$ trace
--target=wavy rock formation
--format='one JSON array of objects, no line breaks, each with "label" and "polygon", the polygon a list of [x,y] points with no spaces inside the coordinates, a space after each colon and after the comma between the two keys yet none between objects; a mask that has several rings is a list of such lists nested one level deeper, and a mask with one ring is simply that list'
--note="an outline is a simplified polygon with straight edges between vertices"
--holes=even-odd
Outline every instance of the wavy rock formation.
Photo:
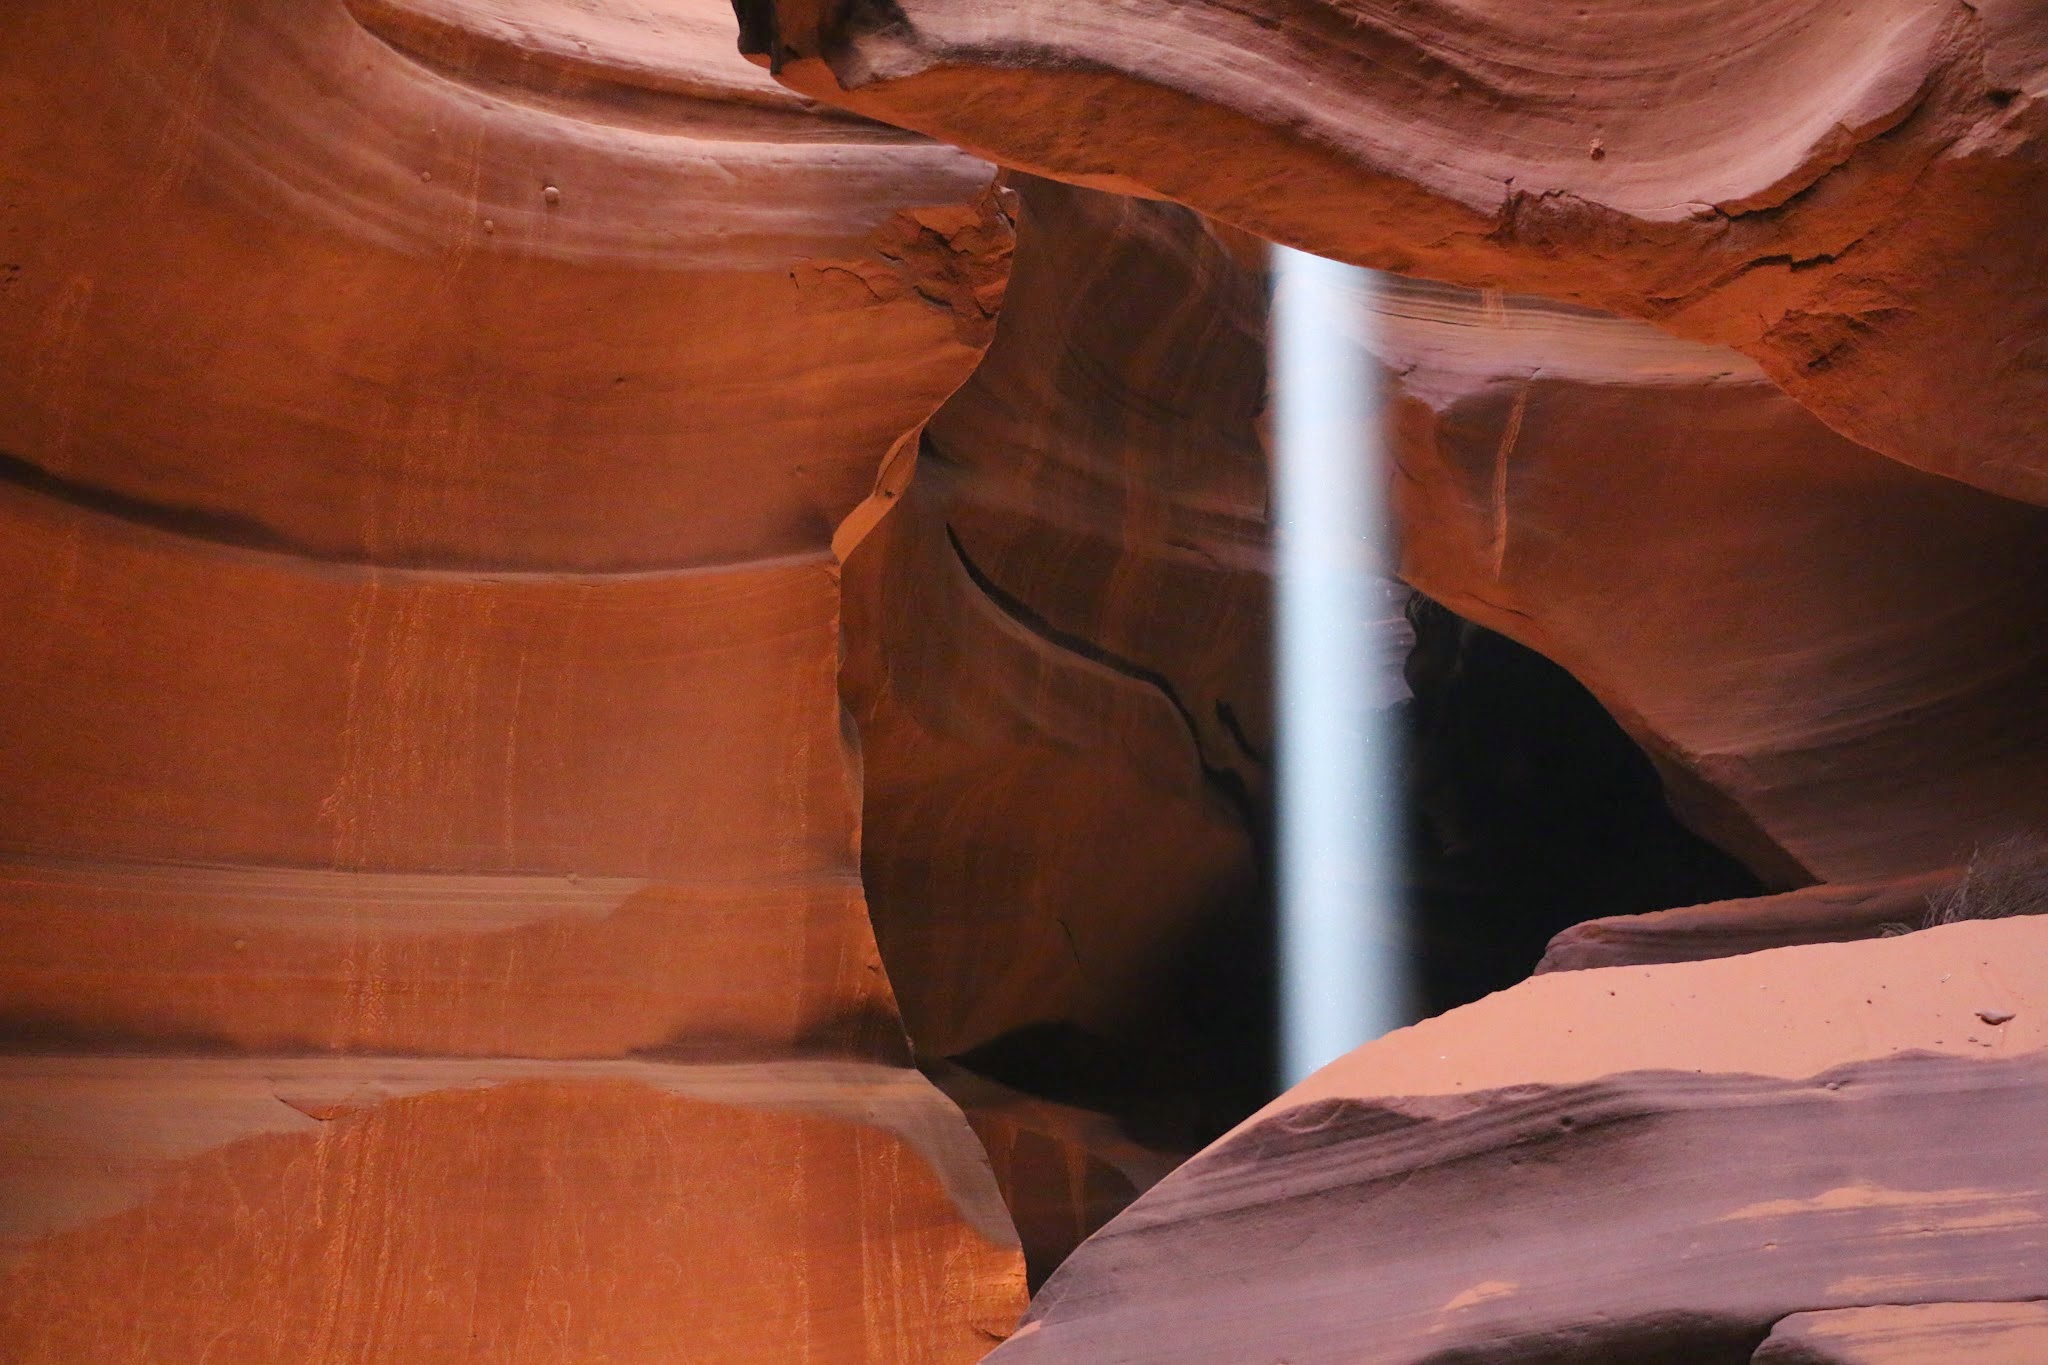
[{"label": "wavy rock formation", "polygon": [[1853,440],[1905,462],[2013,497],[2048,503],[2040,414],[2048,409],[2048,371],[2034,339],[2048,329],[2048,290],[2031,229],[2048,207],[2040,148],[2048,112],[2048,33],[2025,0],[1894,0],[1845,6],[1817,0],[1641,5],[1622,0],[1538,4],[1292,0],[1245,5],[1123,0],[1078,14],[1049,0],[903,0],[887,5],[821,5],[809,0],[742,0],[743,44],[793,88],[1042,174],[1181,202],[1280,241],[1400,273],[1572,299],[1745,352],[1797,400]]},{"label": "wavy rock formation", "polygon": [[859,783],[838,697],[838,525],[869,496],[885,457],[973,368],[999,304],[1012,230],[984,162],[790,97],[738,59],[722,6],[216,0],[171,7],[16,4],[0,22],[0,540],[11,670],[0,704],[0,922],[14,948],[0,968],[8,1250],[0,1353],[17,1360],[552,1360],[686,1355],[971,1360],[1002,1334],[1021,1301],[1024,1268],[983,1154],[955,1107],[913,1072],[858,885]]},{"label": "wavy rock formation", "polygon": [[[0,1357],[31,1362],[563,1360],[1078,1361],[2031,1360],[2042,1353],[2048,927],[2036,916],[1880,937],[1961,894],[2030,912],[2038,871],[1977,854],[2048,824],[2048,361],[2046,22],[2021,0],[1512,5],[1493,0],[889,0],[689,0],[15,0],[0,17],[0,639]],[[1444,611],[1410,658],[1411,794],[1442,897],[1502,895],[1513,933],[1440,915],[1423,940],[1483,960],[1461,999],[1536,966],[1538,977],[1363,1048],[1250,1116],[1270,1094],[1268,546],[1264,246],[1252,232],[1398,272],[1364,331],[1391,395],[1400,578]],[[1468,885],[1474,803],[1447,780],[1490,762],[1494,822],[1544,852]],[[1536,811],[1575,764],[1605,812]]]},{"label": "wavy rock formation", "polygon": [[2036,919],[1950,926],[1902,939],[1782,949],[1712,962],[1554,974],[1385,1037],[1315,1074],[1168,1177],[1074,1254],[1039,1295],[1023,1328],[992,1360],[1377,1361],[1746,1360],[1784,1318],[1895,1300],[2031,1300],[2044,1292],[2038,1254],[2048,1217],[2040,1118],[2048,1027],[2048,927]]},{"label": "wavy rock formation", "polygon": [[[1233,238],[1174,208],[1022,179],[1024,248],[991,356],[932,422],[899,506],[849,560],[849,689],[866,736],[869,825],[864,860],[879,931],[916,1043],[1042,1093],[1149,1119],[1134,1093],[1200,1084],[1160,1074],[1160,1058],[1201,1057],[1211,1087],[1232,1054],[1204,1028],[1201,976],[1189,1008],[1156,1010],[1157,987],[1215,879],[1228,828],[1183,817],[1191,799],[1262,792],[1261,736],[1248,745],[1237,715],[1262,692],[1244,646],[1264,637],[1262,465],[1255,453],[1256,315],[1240,301],[1258,273]],[[1779,394],[1743,357],[1621,319],[1518,297],[1398,281],[1379,300],[1373,340],[1397,401],[1397,501],[1404,576],[1466,614],[1538,646],[1588,682],[1651,751],[1686,816],[1780,885],[1828,881],[1785,896],[1597,921],[1564,937],[1550,966],[1685,959],[1875,934],[1919,919],[1940,867],[2048,809],[2034,696],[2040,686],[2039,510],[1921,475],[1851,445]],[[1491,928],[1430,913],[1459,979]],[[1223,473],[1242,487],[1221,539],[1193,514]],[[1684,850],[1647,847],[1655,827],[1614,824],[1609,835],[1675,866]],[[1703,572],[1736,541],[1741,575]],[[1571,856],[1619,863],[1629,852],[1590,846]],[[1540,932],[1502,980],[1536,966]],[[1231,320],[1219,351],[1205,309]]]},{"label": "wavy rock formation", "polygon": [[1142,1116],[1191,1147],[1220,1131],[1268,1092],[1259,844],[1270,727],[1264,453],[1256,426],[1264,401],[1263,278],[1190,212],[1028,179],[1019,182],[1020,246],[1002,319],[986,360],[925,428],[914,478],[846,562],[846,693],[863,735],[867,819],[862,863],[878,936],[916,1049],[929,1058],[979,1053],[975,1065],[1044,1095]]},{"label": "wavy rock formation", "polygon": [[[2039,708],[2048,626],[2031,584],[2044,569],[2041,511],[1914,472],[1845,441],[1787,399],[1738,353],[1676,339],[1644,324],[1524,297],[1395,280],[1377,300],[1373,342],[1396,399],[1396,500],[1404,577],[1472,619],[1534,646],[1585,682],[1651,754],[1681,814],[1777,886],[1916,880],[2048,815]],[[1071,775],[1174,727],[1140,682],[1163,682],[1220,794],[1263,788],[1260,705],[1248,748],[1238,718],[1258,692],[1244,646],[1264,636],[1264,606],[1248,573],[1223,590],[1176,546],[1201,545],[1218,561],[1259,565],[1265,530],[1248,377],[1261,365],[1243,299],[1257,272],[1231,237],[1171,208],[1025,180],[1026,255],[991,357],[934,422],[890,537],[852,560],[852,581],[888,578],[886,612],[855,590],[852,639],[888,638],[886,683],[861,659],[848,671],[869,738],[867,878],[920,1045],[952,1054],[1034,1024],[1077,1023],[1093,1037],[1120,1027],[1077,1000],[1116,996],[1147,958],[1143,928],[1182,915],[1211,836],[1147,826],[1168,873],[1122,878],[1149,855],[1082,835],[1146,796]],[[1073,729],[1057,767],[1031,742],[1049,798],[1018,798],[1028,768],[1008,737],[1048,725],[1045,686],[1018,681],[992,721],[964,719],[1009,644],[975,643],[974,622],[999,614],[1097,677],[1158,713],[1100,740]],[[1819,888],[1783,902],[1730,904],[1726,943],[1750,948],[1869,935],[1920,913],[1885,902],[1836,925]],[[1221,470],[1241,481],[1238,519],[1219,543],[1189,513]],[[1142,311],[1156,298],[1179,320],[1220,310],[1238,339],[1219,352],[1204,332],[1163,330]],[[928,600],[947,581],[968,599],[991,595],[997,611],[963,617]],[[1058,714],[1117,714],[1124,700],[1069,701]],[[1628,829],[1627,843],[1676,865],[1684,850],[1648,851],[1655,830]],[[1240,650],[1229,687],[1213,682],[1217,649]],[[1070,825],[1083,786],[1104,808]],[[1186,757],[1147,763],[1170,778],[1191,771]],[[965,861],[932,858],[933,829]],[[1579,888],[1581,917],[1603,893],[1590,879]],[[1192,249],[1206,264],[1191,284],[1179,262]],[[1101,593],[1138,605],[1105,619]],[[1180,559],[1178,583],[1145,564]],[[1105,926],[1124,936],[1121,951],[1095,942]],[[1547,928],[1511,969],[1533,966]]]},{"label": "wavy rock formation", "polygon": [[1912,876],[1963,862],[1977,844],[2048,824],[2048,722],[2036,702],[2048,680],[2048,607],[2034,587],[2048,570],[2048,513],[1886,461],[1830,432],[1732,352],[1674,340],[1645,325],[1535,301],[1398,281],[1381,298],[1377,346],[1399,396],[1393,449],[1403,576],[1426,594],[1560,662],[1588,687],[1657,761],[1671,799],[1689,823],[1780,886]]}]

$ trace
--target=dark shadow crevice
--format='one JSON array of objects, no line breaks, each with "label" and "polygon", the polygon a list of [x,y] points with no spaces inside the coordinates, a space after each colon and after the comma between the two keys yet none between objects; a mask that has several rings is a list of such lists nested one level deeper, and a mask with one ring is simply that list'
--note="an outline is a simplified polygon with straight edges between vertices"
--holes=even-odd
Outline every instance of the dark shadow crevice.
[{"label": "dark shadow crevice", "polygon": [[1677,821],[1653,763],[1583,685],[1549,659],[1418,594],[1409,599],[1416,644],[1404,669],[1413,697],[1399,707],[1405,741],[1408,875],[1421,991],[1426,1012],[1437,1013],[1514,984],[1530,974],[1554,934],[1586,919],[1759,895],[1766,890],[1752,872]]}]

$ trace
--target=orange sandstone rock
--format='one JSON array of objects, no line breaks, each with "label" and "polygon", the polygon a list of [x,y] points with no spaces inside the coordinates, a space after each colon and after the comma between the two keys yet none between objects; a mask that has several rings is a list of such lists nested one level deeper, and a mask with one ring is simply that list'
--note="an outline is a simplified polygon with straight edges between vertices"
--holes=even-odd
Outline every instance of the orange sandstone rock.
[{"label": "orange sandstone rock", "polygon": [[[1225,1004],[1245,976],[1265,974],[1259,857],[1270,746],[1265,461],[1257,423],[1264,398],[1262,275],[1236,242],[1185,210],[1020,179],[1018,262],[986,361],[926,426],[909,480],[846,561],[846,695],[863,737],[866,822],[861,861],[880,943],[916,1049],[932,1058],[1014,1043],[1021,1053],[1058,1040],[1071,1051],[1038,1064],[1084,1105],[1178,1108],[1172,1123],[1213,1134],[1265,1094],[1264,1017],[1237,1018]],[[1220,979],[1198,979],[1182,964],[1200,956]]]},{"label": "orange sandstone rock", "polygon": [[2048,290],[2032,231],[2048,202],[2042,163],[2048,36],[2035,7],[2016,1],[1889,0],[1845,6],[1809,0],[1641,5],[1622,0],[1381,5],[1349,0],[1187,4],[1140,0],[1075,10],[1048,0],[906,0],[887,6],[821,6],[806,0],[745,0],[743,45],[795,90],[957,143],[1012,166],[1120,192],[1170,198],[1280,241],[1404,274],[1544,294],[1657,321],[1685,336],[1743,350],[1793,397],[1854,441],[1919,467],[2034,503],[2048,501],[2040,414],[2048,408],[2048,373],[2029,339],[2048,321]]},{"label": "orange sandstone rock", "polygon": [[965,1126],[928,1085],[885,1068],[789,1065],[747,1068],[588,1063],[13,1058],[0,1067],[9,1140],[0,1156],[0,1186],[10,1194],[0,1327],[10,1358],[27,1362],[152,1359],[542,1362],[657,1358],[973,1361],[1009,1330],[1020,1273],[1008,1227]]},{"label": "orange sandstone rock", "polygon": [[985,162],[791,97],[738,59],[724,6],[215,0],[14,6],[0,28],[0,630],[11,647],[0,716],[0,998],[8,1045],[0,1159],[11,1259],[0,1355],[27,1360],[975,1359],[1022,1305],[1022,1261],[983,1155],[950,1103],[915,1076],[859,886],[859,774],[840,703],[837,527],[868,497],[889,450],[963,380],[985,346],[1007,272],[1011,225]]},{"label": "orange sandstone rock", "polygon": [[1394,487],[1403,577],[1427,594],[1563,664],[1595,694],[1656,760],[1673,803],[1689,823],[1780,886],[1912,876],[1965,862],[1975,846],[2048,822],[2048,721],[2037,701],[2048,682],[2048,610],[2032,586],[2048,568],[2042,510],[1898,465],[1844,440],[1786,398],[1735,352],[1676,340],[1638,323],[1520,298],[1393,281],[1378,307],[1379,356],[1395,376]]}]

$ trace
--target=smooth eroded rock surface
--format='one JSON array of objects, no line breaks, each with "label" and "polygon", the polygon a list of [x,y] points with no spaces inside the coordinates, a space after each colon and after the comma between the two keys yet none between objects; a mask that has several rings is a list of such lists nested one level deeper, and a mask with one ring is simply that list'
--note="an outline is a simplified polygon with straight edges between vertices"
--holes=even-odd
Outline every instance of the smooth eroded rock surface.
[{"label": "smooth eroded rock surface", "polygon": [[1760,1365],[1935,1365],[1966,1360],[1975,1365],[2027,1365],[2048,1356],[2048,1303],[1942,1303],[1874,1306],[1794,1315],[1777,1324],[1753,1358]]},{"label": "smooth eroded rock surface", "polygon": [[866,824],[861,857],[877,933],[914,1045],[931,1058],[974,1053],[1003,1080],[1032,1068],[1031,1088],[1098,1109],[1142,1110],[1191,1148],[1265,1097],[1264,1008],[1236,1003],[1239,985],[1266,972],[1260,856],[1271,740],[1265,456],[1257,425],[1264,398],[1263,283],[1256,250],[1184,210],[1025,178],[1016,181],[1020,248],[989,356],[924,429],[913,474],[846,560],[846,697],[862,733]]},{"label": "smooth eroded rock surface", "polygon": [[[1109,0],[1081,8],[1021,0],[668,0],[16,0],[0,22],[0,1262],[0,1356],[27,1361],[1050,1361],[1991,1360],[2039,1355],[2048,1159],[2048,938],[2035,859],[1982,857],[2048,825],[2047,271],[2048,20],[2021,1]],[[1570,913],[1535,979],[1362,1048],[1266,1106],[1272,1000],[1266,270],[1256,233],[1392,271],[1360,328],[1387,385],[1398,574],[1421,603],[1405,694],[1425,955],[1464,935],[1497,984]],[[1544,811],[1543,767],[1609,776],[1610,820]],[[1504,828],[1532,855],[1520,890],[1469,873]],[[1526,913],[1508,926],[1440,913],[1460,894]],[[1928,901],[2005,919],[1916,932]]]},{"label": "smooth eroded rock surface", "polygon": [[807,112],[731,55],[731,18],[715,0],[575,5],[216,0],[168,9],[134,0],[79,7],[39,2],[12,8],[5,59],[6,290],[0,309],[0,449],[10,481],[160,519],[212,537],[334,560],[486,570],[618,570],[743,562],[815,551],[869,489],[883,450],[962,380],[985,342],[1002,281],[990,248],[1007,232],[980,196],[991,175],[985,163],[895,131]]},{"label": "smooth eroded rock surface", "polygon": [[737,57],[731,13],[715,1],[508,4],[482,0],[36,4],[0,18],[0,612],[9,665],[0,718],[0,1034],[0,1159],[10,1256],[0,1355],[19,1360],[973,1360],[1008,1329],[1024,1297],[1023,1261],[982,1151],[953,1105],[916,1076],[859,885],[860,777],[837,688],[842,625],[834,533],[871,494],[888,455],[973,369],[999,310],[1013,227],[989,165],[961,152],[793,98]]},{"label": "smooth eroded rock surface", "polygon": [[1952,870],[1889,881],[1819,885],[1772,896],[1718,902],[1636,915],[1607,917],[1583,922],[1555,936],[1534,971],[1542,972],[1708,959],[1800,944],[1868,939],[1924,926],[1930,895],[1954,884],[1956,875]]},{"label": "smooth eroded rock surface", "polygon": [[2034,343],[2048,321],[2048,287],[2030,229],[2048,201],[2040,151],[2048,108],[2048,26],[2025,0],[1894,0],[1845,6],[1816,0],[1641,5],[1622,0],[1387,5],[1356,0],[1265,0],[1253,5],[1126,0],[1077,12],[1046,0],[911,0],[885,7],[746,0],[743,44],[791,87],[1045,175],[1176,200],[1281,241],[1408,275],[1546,294],[1649,319],[1752,355],[1784,390],[1852,439],[1919,467],[2027,501],[2048,501],[2041,423],[2048,374]]},{"label": "smooth eroded rock surface", "polygon": [[894,1069],[837,1064],[679,1067],[642,1063],[433,1062],[410,1059],[14,1058],[0,1062],[0,1180],[8,1220],[0,1232],[0,1338],[17,1361],[168,1360],[552,1361],[661,1358],[973,1361],[1010,1328],[1022,1273],[980,1151],[955,1110],[919,1079]]},{"label": "smooth eroded rock surface", "polygon": [[1656,760],[1673,804],[1691,826],[1742,858],[1776,888],[1914,876],[1964,862],[1977,844],[2048,822],[2047,732],[2037,700],[2048,681],[2048,618],[2034,585],[2048,569],[2045,511],[1890,462],[1828,430],[1731,351],[1675,340],[1639,323],[1514,297],[1391,281],[1377,304],[1377,352],[1395,376],[1394,486],[1403,577],[1435,599],[1564,665],[1597,696]]},{"label": "smooth eroded rock surface", "polygon": [[2016,920],[1963,925],[1877,942],[1792,948],[1711,962],[1553,974],[1371,1043],[1313,1076],[1168,1177],[1074,1255],[1038,1296],[1025,1327],[995,1360],[1383,1361],[1744,1360],[1788,1314],[1910,1298],[2017,1299],[2048,1289],[2038,1254],[2048,1214],[2038,1137],[2048,1013],[2041,991],[2048,924]]}]

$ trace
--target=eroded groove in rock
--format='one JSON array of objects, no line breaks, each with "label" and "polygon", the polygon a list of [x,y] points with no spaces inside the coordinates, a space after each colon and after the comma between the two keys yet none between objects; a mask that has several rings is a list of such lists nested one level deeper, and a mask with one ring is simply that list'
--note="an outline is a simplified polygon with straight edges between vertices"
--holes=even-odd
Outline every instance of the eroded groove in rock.
[{"label": "eroded groove in rock", "polygon": [[1269,723],[1264,455],[1256,425],[1263,400],[1263,278],[1257,251],[1187,211],[1020,179],[1019,257],[989,358],[930,422],[913,479],[846,563],[846,694],[862,729],[867,807],[862,861],[879,939],[918,1054],[974,1069],[949,1085],[989,1144],[1037,1278],[1180,1154],[1226,1127],[1270,1094],[1270,932],[1261,861]]},{"label": "eroded groove in rock", "polygon": [[[966,552],[953,528],[946,527],[947,542],[974,585],[1013,621],[1045,639],[1053,647],[1071,652],[1155,689],[1187,730],[1203,778],[1223,801],[1237,811],[1250,836],[1258,837],[1260,814],[1254,810],[1244,779],[1235,769],[1212,764],[1202,752],[1203,726],[1179,695],[1171,678],[1052,625],[1027,603],[1009,593],[985,573]],[[1238,754],[1255,758],[1257,753],[1239,734]],[[1228,703],[1218,702],[1217,718],[1230,713]]]},{"label": "eroded groove in rock", "polygon": [[1569,928],[1552,939],[1536,972],[1700,960],[1799,944],[1865,939],[1922,927],[1931,895],[1955,884],[1959,872],[1950,870],[1875,882],[1824,884],[1770,896],[1725,901],[1642,914],[1595,918]]}]

